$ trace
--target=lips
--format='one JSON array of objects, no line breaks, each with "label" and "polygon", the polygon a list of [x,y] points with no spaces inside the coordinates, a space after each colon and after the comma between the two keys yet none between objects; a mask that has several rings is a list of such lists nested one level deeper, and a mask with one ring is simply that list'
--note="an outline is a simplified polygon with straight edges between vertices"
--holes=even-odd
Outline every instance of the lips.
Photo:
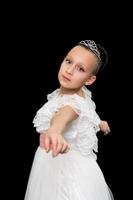
[{"label": "lips", "polygon": [[71,81],[69,78],[63,75],[62,74],[63,79],[70,81]]}]

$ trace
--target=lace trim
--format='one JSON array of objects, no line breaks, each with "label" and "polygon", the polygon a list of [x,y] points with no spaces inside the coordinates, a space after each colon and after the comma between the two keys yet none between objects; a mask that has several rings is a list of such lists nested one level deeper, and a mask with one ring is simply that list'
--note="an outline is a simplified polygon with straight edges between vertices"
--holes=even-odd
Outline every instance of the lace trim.
[{"label": "lace trim", "polygon": [[94,150],[94,152],[98,152],[98,140],[97,138],[95,129],[94,124],[92,124],[90,120],[89,120],[87,116],[85,116],[80,119],[79,124],[77,124],[78,133],[77,138],[77,145],[78,149],[82,152],[82,154],[86,155],[91,154]]},{"label": "lace trim", "polygon": [[[78,95],[65,95],[61,96],[57,95],[59,90],[57,88],[57,90],[48,95],[48,99],[50,100],[54,99],[53,100],[51,103],[49,102],[44,105],[37,113],[33,121],[34,125],[34,127],[37,127],[37,131],[42,131],[42,128],[48,127],[51,119],[55,112],[57,112],[60,108],[65,106],[68,105],[72,107],[75,112],[79,115],[88,117],[88,118],[90,121],[95,127],[96,131],[99,131],[99,127],[100,119],[96,112],[95,113],[94,105],[91,99],[87,100],[87,102],[83,102],[82,98],[78,98]],[[90,99],[90,97],[91,93],[87,93],[87,96],[88,94]],[[57,97],[58,98],[53,98],[53,97]],[[40,125],[40,129],[39,127]]]}]

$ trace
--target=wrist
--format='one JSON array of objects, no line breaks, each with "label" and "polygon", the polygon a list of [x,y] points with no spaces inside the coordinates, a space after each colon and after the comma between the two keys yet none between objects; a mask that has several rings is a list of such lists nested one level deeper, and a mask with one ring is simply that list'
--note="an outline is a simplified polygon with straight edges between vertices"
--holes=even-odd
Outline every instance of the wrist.
[{"label": "wrist", "polygon": [[62,135],[63,129],[62,128],[55,125],[52,125],[49,129],[48,133],[49,132],[51,134],[57,134]]}]

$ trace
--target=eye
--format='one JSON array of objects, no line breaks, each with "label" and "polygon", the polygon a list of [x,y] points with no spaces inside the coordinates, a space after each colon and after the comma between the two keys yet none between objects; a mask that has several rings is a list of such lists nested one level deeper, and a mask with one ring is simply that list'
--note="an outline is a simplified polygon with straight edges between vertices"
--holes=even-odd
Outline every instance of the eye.
[{"label": "eye", "polygon": [[70,59],[66,58],[65,61],[66,63],[71,64],[72,62]]},{"label": "eye", "polygon": [[80,66],[77,67],[78,71],[85,72],[84,68]]}]

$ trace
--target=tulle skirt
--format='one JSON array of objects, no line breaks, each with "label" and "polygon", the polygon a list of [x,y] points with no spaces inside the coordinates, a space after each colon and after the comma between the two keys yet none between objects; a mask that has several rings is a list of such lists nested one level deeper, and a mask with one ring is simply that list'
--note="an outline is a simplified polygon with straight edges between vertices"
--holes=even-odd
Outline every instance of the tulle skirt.
[{"label": "tulle skirt", "polygon": [[113,196],[110,190],[107,185],[102,172],[99,166],[94,158],[90,157],[86,157],[79,154],[79,152],[72,150],[65,154],[60,154],[56,157],[52,157],[51,152],[47,153],[42,148],[38,147],[35,155],[30,174],[25,196],[25,200],[112,200]]}]

